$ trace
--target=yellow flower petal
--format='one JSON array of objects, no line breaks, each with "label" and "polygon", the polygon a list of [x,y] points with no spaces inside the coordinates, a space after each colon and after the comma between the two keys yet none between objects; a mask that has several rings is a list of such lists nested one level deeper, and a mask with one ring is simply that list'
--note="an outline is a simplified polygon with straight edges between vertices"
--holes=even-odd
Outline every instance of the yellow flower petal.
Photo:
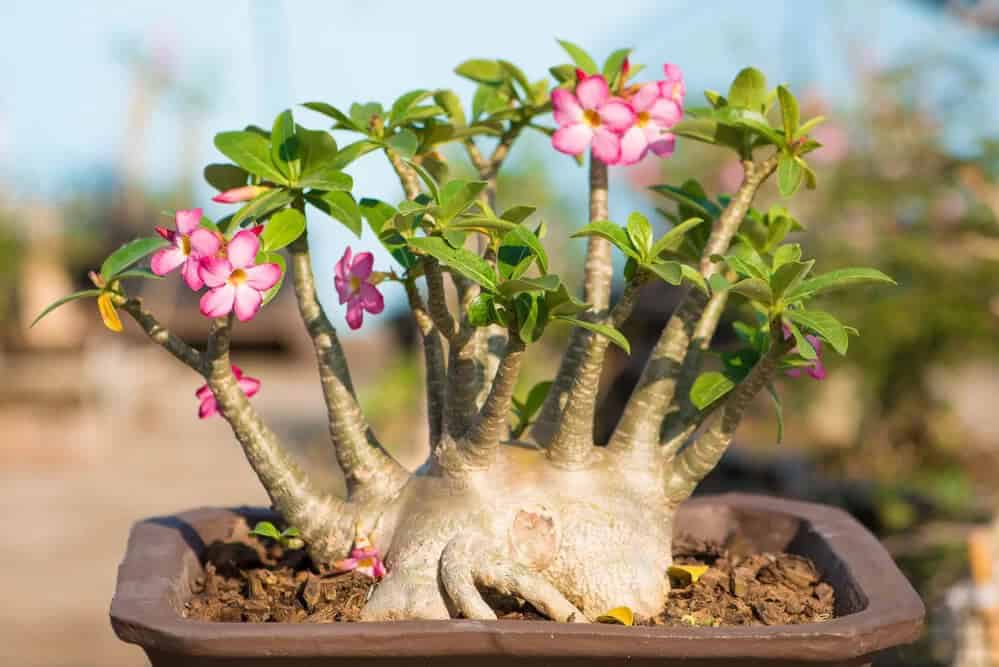
[{"label": "yellow flower petal", "polygon": [[111,301],[111,296],[107,293],[103,293],[98,296],[97,300],[98,308],[104,324],[108,329],[114,332],[122,332],[123,328],[121,321]]},{"label": "yellow flower petal", "polygon": [[597,623],[618,624],[628,626],[634,625],[634,616],[632,610],[626,606],[619,606],[608,611],[603,615],[596,618]]},{"label": "yellow flower petal", "polygon": [[702,575],[710,568],[704,565],[673,565],[668,570],[668,574],[671,579],[677,581],[680,585],[684,586],[697,582]]}]

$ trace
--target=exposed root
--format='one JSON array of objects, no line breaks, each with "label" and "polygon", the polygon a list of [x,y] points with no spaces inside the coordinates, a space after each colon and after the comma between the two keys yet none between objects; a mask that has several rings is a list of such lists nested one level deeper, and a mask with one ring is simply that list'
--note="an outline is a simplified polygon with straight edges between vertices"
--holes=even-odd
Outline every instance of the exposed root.
[{"label": "exposed root", "polygon": [[539,574],[491,549],[482,539],[474,536],[461,535],[450,542],[444,550],[440,563],[440,574],[442,583],[448,596],[458,612],[468,619],[493,620],[497,618],[495,612],[486,604],[477,587],[490,588],[502,594],[515,596],[526,600],[546,616],[558,622],[589,622],[585,615],[569,602],[561,592]]}]

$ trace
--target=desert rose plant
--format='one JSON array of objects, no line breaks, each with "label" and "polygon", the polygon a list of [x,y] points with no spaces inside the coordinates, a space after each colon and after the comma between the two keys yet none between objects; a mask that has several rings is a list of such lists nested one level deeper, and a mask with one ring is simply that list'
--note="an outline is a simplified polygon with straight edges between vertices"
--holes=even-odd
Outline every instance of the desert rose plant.
[{"label": "desert rose plant", "polygon": [[[582,48],[562,42],[573,63],[551,67],[555,88],[504,60],[468,60],[455,71],[478,84],[469,110],[452,90],[413,90],[390,104],[356,103],[346,112],[320,101],[304,105],[333,119],[332,130],[353,140],[343,146],[326,130],[305,129],[285,110],[268,131],[255,126],[216,135],[215,145],[233,164],[210,164],[204,172],[219,201],[241,207],[215,223],[195,209],[176,212],[176,227],[123,245],[91,276],[95,287],[63,299],[95,298],[107,327],[120,331],[119,310],[127,313],[150,338],[204,379],[191,411],[225,418],[288,529],[260,526],[260,535],[305,545],[317,566],[343,571],[355,569],[379,580],[362,614],[367,619],[496,618],[478,590],[486,587],[523,598],[554,620],[586,622],[622,605],[646,618],[660,612],[668,596],[673,514],[724,454],[749,403],[764,389],[779,403],[774,381],[784,375],[824,376],[820,347],[845,354],[851,329],[809,302],[834,289],[891,279],[874,269],[847,268],[818,274],[797,245],[784,239],[800,225],[786,208],[753,209],[754,197],[773,175],[784,198],[816,183],[806,155],[820,145],[808,135],[822,118],[801,122],[795,97],[782,85],[771,91],[757,69],[741,70],[726,95],[707,91],[708,107],[685,109],[685,82],[678,66],[665,64],[661,75],[643,79],[625,48],[610,55],[601,69]],[[305,327],[314,345],[332,445],[346,479],[347,498],[336,497],[304,473],[249,399],[266,388],[229,358],[232,327],[252,320],[289,277]],[[338,335],[317,296],[316,280],[333,284],[354,330],[382,311],[385,287],[400,283],[422,338],[431,457],[416,473],[406,470],[385,451],[361,411]],[[574,233],[587,241],[582,294],[549,271],[545,224],[532,220],[533,206],[495,210],[497,176],[515,141],[528,130],[549,134],[553,148],[589,165],[589,221]],[[695,180],[653,188],[676,204],[664,212],[671,225],[662,235],[638,212],[621,225],[608,220],[608,168],[668,157],[680,140],[705,142],[737,153],[744,175],[734,195],[711,197]],[[684,288],[609,443],[594,443],[593,426],[598,382],[608,344],[630,347],[618,328],[628,317],[644,284],[661,280]],[[125,287],[126,282],[171,274],[202,294],[199,308],[211,326],[206,349],[196,349],[167,329]],[[307,226],[328,223],[314,211],[333,217],[359,236],[365,224],[396,262],[377,271],[370,250],[345,248],[335,267],[314,265]],[[554,379],[514,398],[526,350],[558,321],[571,327],[569,342]],[[370,151],[383,154],[401,182],[406,199],[396,205],[352,194],[356,187],[343,168]],[[732,297],[749,303],[752,316],[735,327],[744,344],[701,372],[723,309]],[[448,179],[448,161],[439,150],[449,143],[462,147],[480,180]],[[622,292],[612,300],[613,247],[626,257]],[[149,256],[151,271],[137,266]]]}]

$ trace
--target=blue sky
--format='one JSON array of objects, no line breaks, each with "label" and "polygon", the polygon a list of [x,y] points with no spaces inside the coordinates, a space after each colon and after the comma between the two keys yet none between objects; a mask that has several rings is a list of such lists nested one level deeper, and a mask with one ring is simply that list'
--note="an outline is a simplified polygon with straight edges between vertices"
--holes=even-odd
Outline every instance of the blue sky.
[{"label": "blue sky", "polygon": [[[210,100],[196,137],[199,165],[220,159],[210,142],[212,133],[254,122],[265,124],[282,108],[317,98],[345,107],[358,98],[388,101],[411,88],[449,86],[466,94],[472,87],[450,73],[455,63],[469,57],[505,57],[518,63],[532,76],[540,76],[548,66],[565,60],[553,37],[580,42],[600,57],[620,46],[636,46],[636,61],[656,64],[668,60],[682,65],[693,92],[705,87],[724,88],[736,70],[747,64],[757,65],[775,81],[820,85],[852,103],[847,54],[868,51],[884,64],[959,56],[985,69],[984,96],[989,102],[980,127],[996,127],[999,83],[991,73],[999,62],[999,49],[980,35],[912,2],[853,0],[776,1],[635,0],[554,2],[510,0],[500,3],[434,0],[417,3],[396,1],[342,2],[298,0],[175,0],[168,2],[6,1],[0,29],[0,180],[19,199],[54,195],[118,163],[132,78],[120,55],[129,43],[168,52],[178,79],[209,94]],[[162,188],[178,177],[182,127],[177,100],[166,98],[156,109],[147,139],[148,181]],[[363,195],[394,199],[400,194],[386,167],[374,155],[351,168]],[[320,261],[332,263],[347,237],[333,224],[314,232],[322,246]],[[552,155],[560,184],[582,191],[586,175]],[[960,127],[953,132],[956,145],[968,147],[982,128]],[[302,110],[298,119],[308,126],[324,126],[323,118]],[[622,197],[612,203],[612,214],[625,215],[629,202]],[[211,193],[202,187],[197,204],[205,202]],[[205,210],[216,215],[221,209],[209,202]]]}]

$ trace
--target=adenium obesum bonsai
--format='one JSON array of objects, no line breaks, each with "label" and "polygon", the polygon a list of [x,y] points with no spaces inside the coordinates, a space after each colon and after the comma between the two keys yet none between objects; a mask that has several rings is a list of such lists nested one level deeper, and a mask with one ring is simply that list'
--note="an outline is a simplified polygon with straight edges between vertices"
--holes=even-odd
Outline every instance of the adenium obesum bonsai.
[{"label": "adenium obesum bonsai", "polygon": [[[341,147],[329,131],[302,128],[286,110],[268,132],[258,127],[216,135],[215,146],[234,163],[208,165],[205,178],[220,191],[215,201],[243,205],[233,214],[213,223],[197,209],[176,212],[176,229],[125,244],[92,275],[94,287],[60,301],[95,297],[108,328],[121,330],[118,311],[125,311],[151,339],[204,378],[198,415],[222,414],[292,534],[265,526],[260,534],[304,544],[317,564],[343,570],[356,568],[380,580],[362,612],[366,619],[496,618],[478,590],[489,587],[527,600],[553,620],[586,622],[622,605],[645,617],[660,612],[668,596],[673,514],[724,454],[750,401],[764,388],[777,400],[774,382],[779,374],[804,369],[821,379],[820,342],[844,354],[851,329],[807,303],[832,289],[891,279],[872,269],[843,269],[817,275],[798,245],[783,240],[800,225],[784,207],[753,210],[753,198],[773,174],[784,197],[816,182],[805,156],[820,145],[808,136],[821,117],[801,123],[795,98],[783,85],[769,91],[762,73],[750,68],[739,72],[726,96],[707,91],[708,107],[684,110],[685,83],[678,67],[666,64],[661,79],[641,81],[627,49],[614,52],[600,69],[580,47],[562,42],[574,64],[553,67],[554,89],[505,60],[469,60],[455,70],[478,84],[469,114],[451,90],[413,90],[385,109],[379,103],[353,104],[347,114],[324,102],[304,106],[334,119],[333,130],[356,137]],[[289,273],[306,330],[314,344],[333,448],[346,479],[347,498],[338,498],[307,475],[249,400],[261,386],[229,359],[232,326],[252,319],[276,294]],[[335,327],[317,299],[316,280],[333,282],[352,329],[383,309],[382,289],[400,282],[423,341],[431,457],[416,473],[405,469],[384,450],[361,410]],[[589,222],[572,236],[588,238],[581,298],[549,269],[544,224],[532,222],[529,204],[495,211],[496,179],[513,143],[526,129],[546,133],[557,150],[589,161]],[[676,203],[671,228],[658,238],[646,217],[634,212],[623,227],[608,220],[608,168],[672,154],[678,137],[736,151],[744,174],[735,194],[711,198],[696,181],[653,188]],[[681,301],[668,320],[609,443],[593,442],[595,398],[607,344],[630,347],[617,327],[628,318],[642,285],[659,280],[686,287]],[[206,349],[196,349],[163,326],[123,284],[178,270],[189,288],[203,291],[199,309],[211,322]],[[325,224],[315,209],[341,222],[360,237],[365,223],[397,262],[392,270],[375,271],[371,252],[346,249],[336,266],[313,266],[306,223]],[[526,350],[557,320],[573,327],[557,376],[518,401],[513,395]],[[352,195],[354,183],[342,169],[368,152],[381,152],[399,177],[406,199],[397,205]],[[733,294],[749,302],[754,318],[735,327],[745,345],[721,355],[720,371],[700,372],[724,307]],[[462,146],[481,180],[449,180],[443,145]],[[623,292],[612,301],[613,247],[626,257]],[[458,299],[448,300],[446,277],[453,283]],[[152,272],[135,266],[150,254]]]}]

